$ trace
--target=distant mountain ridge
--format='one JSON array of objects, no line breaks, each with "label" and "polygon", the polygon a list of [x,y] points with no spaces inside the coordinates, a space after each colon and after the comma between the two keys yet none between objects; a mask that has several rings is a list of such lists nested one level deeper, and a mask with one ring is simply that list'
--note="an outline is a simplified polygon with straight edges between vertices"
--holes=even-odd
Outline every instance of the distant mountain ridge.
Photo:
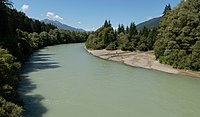
[{"label": "distant mountain ridge", "polygon": [[146,28],[151,29],[159,27],[159,23],[161,19],[161,17],[158,17],[151,19],[147,21],[141,23],[137,25],[136,26],[137,30],[141,30],[145,27],[148,27]]},{"label": "distant mountain ridge", "polygon": [[55,20],[56,21],[53,20],[45,19],[40,21],[43,22],[46,24],[51,24],[57,27],[58,29],[63,30],[77,31],[80,32],[87,32],[85,30],[73,27],[67,25]]}]

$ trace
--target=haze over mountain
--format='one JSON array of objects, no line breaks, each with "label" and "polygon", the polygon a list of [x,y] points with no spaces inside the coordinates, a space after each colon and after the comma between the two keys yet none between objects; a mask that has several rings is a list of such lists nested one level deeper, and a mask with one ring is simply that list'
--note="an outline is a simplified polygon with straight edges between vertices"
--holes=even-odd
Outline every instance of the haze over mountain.
[{"label": "haze over mountain", "polygon": [[159,23],[161,19],[161,17],[155,17],[157,18],[153,18],[147,21],[141,23],[136,26],[137,30],[141,30],[145,27],[149,29],[157,28],[159,25]]},{"label": "haze over mountain", "polygon": [[85,30],[77,28],[70,26],[67,25],[60,22],[56,20],[53,20],[45,19],[40,21],[43,22],[46,24],[51,24],[57,27],[58,29],[63,30],[77,31],[80,32],[87,32]]}]

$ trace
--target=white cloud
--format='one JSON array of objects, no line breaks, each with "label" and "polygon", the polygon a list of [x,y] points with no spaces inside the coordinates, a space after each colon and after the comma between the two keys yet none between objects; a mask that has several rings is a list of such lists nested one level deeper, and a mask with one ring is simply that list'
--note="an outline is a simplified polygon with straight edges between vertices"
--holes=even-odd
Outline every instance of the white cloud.
[{"label": "white cloud", "polygon": [[57,15],[56,14],[55,19],[59,19],[62,20],[64,19],[59,16]]},{"label": "white cloud", "polygon": [[56,19],[59,20],[63,20],[63,18],[57,15],[52,12],[47,12],[46,16],[50,18]]},{"label": "white cloud", "polygon": [[29,10],[29,5],[24,4],[21,9],[22,9],[23,12],[25,12]]},{"label": "white cloud", "polygon": [[47,17],[49,17],[53,18],[55,16],[54,13],[50,12],[47,12]]}]

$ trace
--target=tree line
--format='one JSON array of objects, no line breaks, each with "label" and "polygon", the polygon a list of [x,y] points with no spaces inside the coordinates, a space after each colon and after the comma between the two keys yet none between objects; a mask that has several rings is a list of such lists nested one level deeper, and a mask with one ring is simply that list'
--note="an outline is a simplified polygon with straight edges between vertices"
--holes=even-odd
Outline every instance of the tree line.
[{"label": "tree line", "polygon": [[152,30],[145,27],[140,31],[137,31],[135,23],[131,23],[129,27],[128,25],[125,29],[125,26],[122,24],[119,25],[117,30],[114,30],[110,22],[106,20],[103,26],[96,31],[90,34],[86,42],[86,47],[89,49],[101,49],[114,50],[119,49],[123,50],[134,51],[138,50],[141,51],[145,51],[152,50],[153,48],[153,44],[154,44],[156,40],[155,36],[157,35],[157,29],[152,29]]},{"label": "tree line", "polygon": [[26,61],[27,57],[31,54],[36,50],[47,46],[59,44],[85,42],[87,38],[87,33],[83,32],[77,32],[71,31],[59,30],[54,26],[50,24],[46,24],[42,23],[38,20],[35,20],[28,17],[23,13],[16,10],[12,8],[12,2],[8,0],[0,0],[0,117],[20,117],[23,113],[23,108],[19,105],[21,105],[18,98],[17,90],[19,83],[19,75],[22,65]]},{"label": "tree line", "polygon": [[60,44],[75,43],[85,42],[87,38],[87,33],[83,32],[79,32],[63,30],[55,29],[51,29],[49,32],[43,31],[39,33],[34,32],[32,33],[25,32],[19,29],[17,29],[16,32],[16,37],[19,43],[18,42],[18,46],[20,50],[18,53],[21,57],[18,57],[20,61],[22,61],[26,60],[27,57],[36,50],[41,48],[43,47]]}]

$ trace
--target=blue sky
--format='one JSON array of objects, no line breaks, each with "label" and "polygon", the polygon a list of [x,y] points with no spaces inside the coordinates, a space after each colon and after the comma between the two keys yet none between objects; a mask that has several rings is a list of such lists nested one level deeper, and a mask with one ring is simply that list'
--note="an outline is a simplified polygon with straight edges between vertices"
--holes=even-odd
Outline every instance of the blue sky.
[{"label": "blue sky", "polygon": [[60,21],[61,22],[68,25],[79,28],[82,28],[86,30],[94,30],[98,28],[103,24],[106,19],[111,21],[113,27],[117,27],[119,23],[120,24],[124,24],[126,26],[130,24],[131,22],[135,22],[137,24],[147,20],[153,17],[156,17],[161,15],[163,11],[166,4],[170,3],[172,7],[176,7],[179,2],[180,4],[180,0],[11,0],[14,4],[14,8],[18,9],[17,10],[25,12],[29,17],[41,20],[46,18]]}]

